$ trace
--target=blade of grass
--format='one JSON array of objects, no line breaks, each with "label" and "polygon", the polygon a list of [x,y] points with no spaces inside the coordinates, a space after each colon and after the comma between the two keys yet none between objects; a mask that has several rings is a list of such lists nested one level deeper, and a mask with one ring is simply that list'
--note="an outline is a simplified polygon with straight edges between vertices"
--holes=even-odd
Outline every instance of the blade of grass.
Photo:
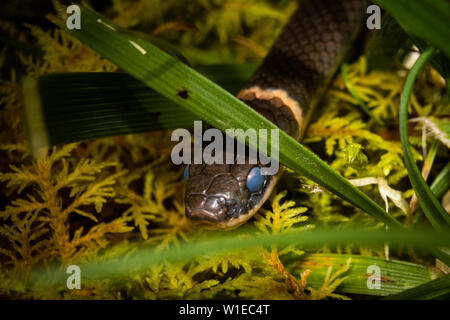
[{"label": "blade of grass", "polygon": [[431,189],[433,193],[434,194],[435,194],[437,198],[441,198],[450,188],[450,160],[445,167],[441,171],[435,179],[431,185]]},{"label": "blade of grass", "polygon": [[[386,260],[382,258],[367,256],[340,254],[307,254],[304,258],[300,256],[300,261],[295,262],[289,269],[292,270],[294,275],[298,276],[307,269],[311,270],[312,272],[307,279],[308,284],[317,289],[322,284],[329,267],[333,266],[333,270],[336,270],[340,265],[344,265],[349,257],[352,259],[349,271],[345,275],[349,277],[336,289],[336,292],[356,294],[361,294],[383,296],[401,292],[407,289],[421,285],[431,280],[431,275],[424,266],[419,265],[412,263],[395,260]],[[369,266],[377,266],[380,270],[380,287],[375,289],[370,289],[368,285],[369,278],[372,273],[367,271]]]},{"label": "blade of grass", "polygon": [[[44,124],[47,132],[50,145],[60,144],[117,135],[122,135],[156,130],[182,128],[189,128],[197,118],[189,111],[154,91],[144,84],[125,73],[63,73],[41,76],[35,80],[27,80],[33,84],[24,88],[24,95],[37,90],[40,96],[32,102],[40,101]],[[199,66],[197,70],[235,95],[255,69],[257,65],[251,64],[242,65],[227,65]],[[30,130],[34,129],[33,124],[28,124]],[[36,132],[31,131],[29,135],[34,136]],[[33,116],[30,121],[37,122]]]},{"label": "blade of grass", "polygon": [[[441,171],[432,183],[430,187],[430,189],[436,197],[438,199],[442,198],[442,197],[450,188],[450,162],[447,163],[447,164]],[[414,223],[416,223],[420,218],[422,214],[423,216],[423,210],[419,207],[416,212],[414,216]]]},{"label": "blade of grass", "polygon": [[450,57],[450,26],[450,3],[445,0],[435,0],[431,1],[427,0],[394,0],[373,0],[390,13],[408,33],[415,35],[427,41],[445,52],[448,57]]},{"label": "blade of grass", "polygon": [[450,274],[445,276],[431,281],[417,287],[406,290],[400,293],[391,295],[383,298],[385,300],[427,300],[446,299],[446,300],[450,298]]},{"label": "blade of grass", "polygon": [[[65,24],[53,16],[51,20],[90,47],[156,91],[189,110],[195,115],[221,130],[229,128],[240,128],[244,131],[251,129],[278,129],[275,125],[233,96],[187,66],[173,58],[148,42],[125,35],[119,33],[112,23],[88,9],[81,7],[82,25],[80,30],[67,30]],[[278,147],[280,155],[279,159],[281,163],[312,180],[393,228],[400,228],[401,224],[390,216],[377,204],[343,178],[315,155],[289,136],[280,130],[279,135],[279,144],[272,147]],[[270,150],[271,144],[270,136],[266,139],[260,136],[260,142]],[[245,143],[245,139],[240,135],[239,140]],[[255,144],[250,146],[256,149],[259,147]],[[181,96],[179,92],[187,92]]]},{"label": "blade of grass", "polygon": [[402,149],[404,156],[405,165],[407,169],[410,181],[419,200],[419,204],[432,225],[436,230],[441,231],[448,229],[448,225],[445,219],[449,217],[447,213],[433,194],[420,173],[420,172],[415,163],[408,139],[408,107],[409,101],[416,77],[429,58],[434,54],[434,48],[429,48],[423,52],[411,70],[405,82],[401,98],[399,116],[399,126]]},{"label": "blade of grass", "polygon": [[[209,256],[232,250],[277,246],[296,245],[302,248],[313,248],[327,244],[333,244],[358,243],[358,245],[382,245],[387,242],[393,247],[402,246],[406,243],[411,246],[427,252],[438,246],[450,246],[450,234],[446,234],[420,230],[410,231],[397,229],[386,232],[382,230],[373,231],[365,230],[324,230],[316,229],[312,231],[302,231],[286,232],[274,235],[266,234],[259,234],[255,236],[239,236],[226,234],[221,236],[208,236],[189,243],[184,243],[161,250],[149,247],[141,247],[127,254],[94,262],[85,263],[80,265],[84,279],[96,279],[126,276],[158,264],[169,262],[184,261],[204,255]],[[34,269],[30,274],[30,281],[36,288],[40,289],[44,286],[58,284],[65,285],[68,274],[58,265]]]},{"label": "blade of grass", "polygon": [[[426,148],[425,146],[423,152],[425,160],[422,167],[421,174],[423,178],[425,181],[427,180],[435,159],[439,145],[439,141],[435,140],[432,143],[428,153],[426,152]],[[410,214],[411,216],[414,212],[416,208],[417,202],[417,197],[415,193],[414,193],[411,199],[410,204]],[[422,136],[425,137],[423,140],[423,145],[426,146],[426,140],[426,136]]]}]

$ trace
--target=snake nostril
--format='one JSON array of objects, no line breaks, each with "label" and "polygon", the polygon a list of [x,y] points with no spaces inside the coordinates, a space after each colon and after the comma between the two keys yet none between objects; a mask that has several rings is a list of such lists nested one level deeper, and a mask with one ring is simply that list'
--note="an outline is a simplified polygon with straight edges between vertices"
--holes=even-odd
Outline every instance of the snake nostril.
[{"label": "snake nostril", "polygon": [[220,197],[208,197],[208,199],[206,200],[204,205],[205,209],[206,209],[212,212],[217,212],[221,210],[224,207],[225,203]]},{"label": "snake nostril", "polygon": [[206,197],[206,199],[204,195],[190,195],[187,199],[186,214],[188,217],[194,220],[207,222],[205,221],[216,222],[223,221],[226,217],[227,208],[225,198],[216,196],[212,196]]},{"label": "snake nostril", "polygon": [[216,196],[194,195],[189,195],[186,200],[186,215],[190,218],[197,220],[201,220],[218,221],[224,218],[224,215],[226,211],[226,200],[224,197]]}]

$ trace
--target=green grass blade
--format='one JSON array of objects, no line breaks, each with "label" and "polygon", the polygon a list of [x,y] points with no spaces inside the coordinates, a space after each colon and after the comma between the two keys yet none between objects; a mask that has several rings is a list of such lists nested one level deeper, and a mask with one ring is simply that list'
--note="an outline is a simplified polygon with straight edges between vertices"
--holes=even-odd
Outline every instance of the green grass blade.
[{"label": "green grass blade", "polygon": [[[195,115],[221,130],[229,128],[254,129],[278,129],[275,125],[263,117],[236,98],[184,64],[147,42],[130,36],[119,33],[112,23],[82,6],[81,12],[82,18],[81,30],[68,31],[74,36],[133,76],[176,103],[186,108]],[[281,163],[316,182],[342,198],[375,217],[393,228],[401,228],[400,224],[384,211],[381,207],[332,169],[315,155],[286,134],[280,130],[279,141],[279,159]],[[269,137],[267,140],[261,139],[262,143],[267,145],[270,151],[271,141]],[[54,22],[65,29],[65,23],[55,18]],[[256,149],[257,145],[251,145]]]},{"label": "green grass blade", "polygon": [[[358,245],[374,245],[381,246],[388,242],[391,247],[404,246],[405,243],[420,250],[429,251],[439,246],[450,246],[450,234],[439,233],[428,231],[417,230],[413,232],[399,229],[387,232],[383,230],[374,231],[364,230],[324,230],[316,229],[312,231],[301,231],[287,232],[273,235],[265,234],[244,237],[233,235],[211,236],[201,239],[193,240],[189,243],[184,243],[161,250],[149,247],[142,247],[131,253],[116,257],[80,264],[84,279],[101,279],[125,276],[144,270],[158,264],[169,262],[186,261],[204,255],[208,256],[234,250],[276,246],[297,245],[303,248],[316,248],[325,244],[335,244],[358,243]],[[64,284],[68,275],[58,266],[32,270],[29,278],[32,284],[38,288],[45,285]]]},{"label": "green grass blade", "polygon": [[450,188],[450,160],[447,164],[441,171],[432,183],[430,188],[433,193],[437,198],[441,198]]},{"label": "green grass blade", "polygon": [[401,98],[399,116],[399,126],[402,149],[404,155],[405,165],[408,171],[409,178],[419,201],[420,206],[430,222],[437,231],[444,231],[448,226],[445,221],[445,216],[449,217],[447,213],[433,194],[423,178],[415,163],[408,139],[408,107],[409,101],[417,75],[426,62],[434,54],[434,49],[427,49],[419,58],[411,70],[405,82]]},{"label": "green grass blade", "polygon": [[[156,130],[182,128],[189,128],[197,118],[189,111],[154,91],[144,84],[125,73],[62,73],[42,76],[34,80],[27,80],[33,83],[24,89],[24,94],[28,95],[30,91],[38,91],[44,122],[50,145],[69,143],[91,139],[117,135],[122,135]],[[242,65],[225,65],[199,66],[197,70],[220,85],[229,92],[236,94],[255,69],[256,64],[244,64]],[[35,128],[32,124],[28,124],[31,129]],[[32,137],[36,132],[29,132]],[[36,122],[34,116],[30,121]]]},{"label": "green grass blade", "polygon": [[[188,126],[196,119],[191,113],[158,94],[126,74],[112,73],[68,73],[66,74],[53,74],[35,79],[28,79],[23,92],[28,95],[37,86],[43,117],[43,121],[50,145],[54,145],[75,142],[97,138],[158,130],[171,129]],[[31,140],[37,133],[32,123],[28,123]],[[35,118],[28,117],[31,122],[36,122]]]},{"label": "green grass blade", "polygon": [[[447,163],[447,164],[441,171],[432,183],[430,187],[431,190],[436,197],[437,199],[441,199],[444,194],[450,189],[450,162]],[[416,222],[423,214],[423,212],[421,208],[418,208],[415,214],[414,219]]]},{"label": "green grass blade", "polygon": [[450,275],[446,275],[445,277],[439,278],[417,287],[406,290],[400,293],[391,295],[384,298],[384,299],[389,300],[430,300],[443,299],[447,300],[450,299]]},{"label": "green grass blade", "polygon": [[[402,261],[394,260],[386,260],[382,258],[367,256],[340,254],[311,254],[304,257],[300,257],[301,260],[290,266],[294,275],[298,276],[307,269],[313,271],[307,278],[308,284],[317,289],[323,282],[329,267],[333,266],[332,272],[336,270],[340,265],[345,265],[348,258],[351,258],[351,267],[345,275],[349,277],[337,288],[336,292],[355,294],[359,294],[384,296],[401,292],[407,289],[421,285],[431,280],[430,274],[424,266]],[[369,278],[373,272],[367,269],[371,266],[377,266],[380,270],[380,287],[371,289],[368,285]]]},{"label": "green grass blade", "polygon": [[445,52],[448,57],[450,57],[450,5],[449,1],[443,0],[382,0],[373,1],[378,4],[390,13],[408,33],[419,37],[427,41]]}]

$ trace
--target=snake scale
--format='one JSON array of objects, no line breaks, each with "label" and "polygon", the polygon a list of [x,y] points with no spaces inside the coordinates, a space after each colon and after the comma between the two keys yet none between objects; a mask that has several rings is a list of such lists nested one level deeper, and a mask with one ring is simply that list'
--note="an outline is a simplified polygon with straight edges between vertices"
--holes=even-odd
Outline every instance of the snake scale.
[{"label": "snake scale", "polygon": [[[312,110],[325,91],[328,83],[345,55],[361,26],[367,4],[367,0],[303,0],[259,67],[237,97],[295,139],[300,139]],[[203,164],[190,164],[186,167],[185,176],[187,183],[185,200],[187,217],[204,225],[221,228],[234,228],[242,224],[255,214],[269,196],[278,180],[282,170],[272,176],[260,174],[261,164]]]}]

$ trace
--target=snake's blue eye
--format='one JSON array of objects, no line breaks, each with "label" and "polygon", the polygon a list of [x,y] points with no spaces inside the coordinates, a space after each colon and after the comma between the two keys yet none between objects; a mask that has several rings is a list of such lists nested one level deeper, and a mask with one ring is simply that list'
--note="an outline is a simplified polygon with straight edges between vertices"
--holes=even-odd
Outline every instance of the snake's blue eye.
[{"label": "snake's blue eye", "polygon": [[188,181],[189,177],[189,169],[190,165],[189,164],[185,167],[184,174],[184,178],[186,182]]},{"label": "snake's blue eye", "polygon": [[250,171],[247,177],[246,184],[246,186],[250,192],[254,192],[258,191],[262,188],[263,182],[263,176],[261,175],[261,171],[259,167],[255,167],[250,170]]}]

